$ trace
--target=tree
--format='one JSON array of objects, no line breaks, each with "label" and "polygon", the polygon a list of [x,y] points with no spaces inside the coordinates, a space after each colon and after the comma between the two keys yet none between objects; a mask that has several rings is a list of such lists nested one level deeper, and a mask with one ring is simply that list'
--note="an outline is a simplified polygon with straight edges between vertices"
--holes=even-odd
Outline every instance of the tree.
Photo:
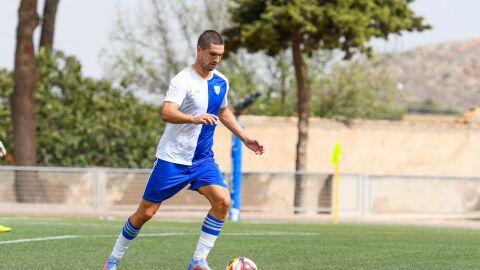
[{"label": "tree", "polygon": [[33,40],[33,32],[37,26],[39,19],[36,11],[37,5],[37,1],[33,0],[22,0],[19,9],[19,21],[17,29],[17,39],[15,56],[14,91],[11,100],[11,106],[14,130],[14,134],[15,154],[16,165],[36,165],[36,125],[35,102],[37,75],[36,63]]},{"label": "tree", "polygon": [[296,171],[299,172],[295,182],[295,198],[294,202],[296,209],[302,206],[302,195],[304,187],[304,182],[301,173],[307,170],[306,150],[307,151],[311,90],[308,80],[308,70],[304,56],[308,57],[318,50],[330,50],[339,49],[345,53],[344,59],[349,59],[356,53],[362,53],[371,54],[371,49],[367,42],[373,38],[382,38],[387,39],[390,34],[399,34],[403,31],[422,31],[430,27],[423,23],[423,17],[416,17],[408,5],[414,0],[331,0],[327,1],[313,0],[235,0],[236,5],[230,9],[234,25],[223,32],[227,37],[227,50],[236,50],[240,48],[247,48],[249,52],[265,51],[269,55],[276,55],[287,48],[291,49],[295,72],[297,95],[298,123],[298,138],[296,150]]},{"label": "tree", "polygon": [[342,64],[339,63],[331,67],[329,74],[319,79],[311,81],[313,88],[319,90],[312,94],[312,98],[311,102],[313,115],[326,118],[340,118],[340,120],[349,122],[353,119],[361,118],[364,119],[384,119],[397,120],[401,118],[405,111],[401,104],[401,91],[394,86],[397,81],[390,69],[380,61],[374,60],[372,61],[360,60]]},{"label": "tree", "polygon": [[[108,78],[124,88],[142,94],[147,91],[163,95],[168,88],[170,78],[182,68],[192,63],[195,58],[197,37],[205,29],[215,29],[220,32],[231,24],[227,7],[233,1],[215,0],[192,1],[186,0],[166,0],[161,2],[153,0],[147,2],[145,6],[140,6],[133,18],[130,14],[119,11],[111,37],[111,44],[108,50],[103,53],[102,59],[105,64],[105,70]],[[230,103],[234,104],[240,101],[245,97],[259,91],[265,93],[262,97],[261,102],[257,102],[250,111],[274,115],[287,110],[288,104],[277,105],[276,95],[286,97],[290,91],[289,79],[291,70],[286,67],[286,57],[281,57],[270,59],[263,53],[250,54],[243,50],[239,50],[227,59],[223,60],[218,69],[229,78],[231,89],[229,96]],[[283,77],[284,81],[281,85],[277,85],[277,78]],[[269,103],[275,106],[264,106]]]},{"label": "tree", "polygon": [[[37,13],[37,0],[21,0],[19,11],[19,21],[17,29],[17,40],[15,56],[14,89],[11,99],[11,114],[13,125],[14,156],[15,164],[22,166],[33,166],[37,165],[37,137],[36,98],[38,75],[36,65],[35,50],[33,40],[33,33],[39,23],[39,17]],[[35,202],[45,200],[45,194],[43,188],[43,184],[36,173],[25,171],[17,171],[15,175],[15,189],[18,202]],[[53,37],[55,21],[55,16],[58,3],[58,0],[46,0],[45,5],[40,46],[51,49],[53,46]]]},{"label": "tree", "polygon": [[130,93],[114,88],[110,82],[105,80],[96,80],[82,76],[80,63],[75,57],[65,55],[61,52],[55,52],[51,57],[42,50],[39,56],[39,68],[42,78],[39,87],[39,130],[42,134],[39,138],[40,149],[39,158],[41,165],[120,167],[147,168],[151,166],[156,147],[163,125],[158,106],[143,104]]},{"label": "tree", "polygon": [[[196,44],[191,33],[192,29],[197,29],[205,25],[205,20],[201,20],[195,10],[203,8],[200,2],[194,2],[189,6],[182,1],[167,0],[161,2],[152,0],[145,3],[147,7],[141,5],[134,15],[119,11],[115,22],[115,26],[111,33],[111,45],[108,51],[103,54],[106,69],[107,77],[126,89],[159,94],[164,94],[168,88],[170,79],[182,68],[189,64],[189,60],[194,58]],[[176,31],[172,29],[180,29]]]},{"label": "tree", "polygon": [[[39,165],[48,166],[88,166],[144,168],[151,167],[158,140],[163,127],[158,106],[151,105],[142,103],[130,93],[116,89],[109,81],[91,79],[82,75],[80,62],[74,57],[66,55],[60,51],[51,52],[45,49],[41,49],[37,56],[37,66],[40,78],[37,91],[38,144],[37,159]],[[0,118],[5,119],[0,130],[0,138],[8,138],[12,130],[8,103],[6,99],[13,91],[13,72],[0,68]],[[0,163],[9,164],[7,159],[1,159]],[[12,149],[11,144],[6,144],[7,148]]]},{"label": "tree", "polygon": [[[34,166],[38,163],[36,157],[37,151],[37,135],[36,130],[37,126],[36,109],[36,94],[37,90],[36,85],[38,78],[33,40],[33,33],[39,22],[39,18],[37,12],[37,0],[22,0],[19,8],[18,15],[19,21],[17,29],[17,38],[15,56],[14,83],[14,89],[11,99],[11,113],[13,125],[13,141],[15,146],[14,153],[15,164],[21,166]],[[17,171],[15,177],[15,189],[18,202],[33,202],[45,199],[42,185],[36,175],[30,175],[29,172],[21,171]]]},{"label": "tree", "polygon": [[56,17],[59,0],[45,0],[43,13],[41,29],[41,33],[39,47],[44,48],[51,50],[53,49],[55,26]]}]

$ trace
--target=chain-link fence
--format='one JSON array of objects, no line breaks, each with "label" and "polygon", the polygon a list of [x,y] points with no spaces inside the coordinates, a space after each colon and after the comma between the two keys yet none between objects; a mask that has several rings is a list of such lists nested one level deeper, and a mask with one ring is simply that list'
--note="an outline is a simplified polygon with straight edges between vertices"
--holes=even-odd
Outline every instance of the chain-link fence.
[{"label": "chain-link fence", "polygon": [[[28,203],[59,206],[86,207],[93,209],[112,210],[135,207],[141,199],[150,171],[146,169],[65,168],[64,168],[0,166],[0,205],[14,205]],[[373,176],[357,174],[341,174],[339,183],[339,214],[400,213],[423,213],[462,214],[480,212],[480,178],[456,177],[400,176]],[[302,173],[303,189],[300,193],[302,198],[298,207],[294,207],[296,173],[257,172],[243,173],[242,196],[242,212],[275,213],[291,213],[298,211],[313,214],[331,212],[332,206],[334,184],[332,175],[325,173]],[[208,201],[196,192],[185,189],[164,203],[164,209],[205,210],[210,207]],[[230,183],[231,175],[226,172],[225,179]]]}]

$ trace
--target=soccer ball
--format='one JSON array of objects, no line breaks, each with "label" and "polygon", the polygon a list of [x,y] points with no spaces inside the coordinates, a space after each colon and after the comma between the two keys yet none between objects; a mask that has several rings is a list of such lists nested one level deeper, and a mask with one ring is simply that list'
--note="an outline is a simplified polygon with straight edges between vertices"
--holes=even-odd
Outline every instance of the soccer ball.
[{"label": "soccer ball", "polygon": [[258,269],[254,262],[251,260],[247,258],[243,257],[238,257],[229,262],[229,263],[226,269],[227,270],[256,270]]}]

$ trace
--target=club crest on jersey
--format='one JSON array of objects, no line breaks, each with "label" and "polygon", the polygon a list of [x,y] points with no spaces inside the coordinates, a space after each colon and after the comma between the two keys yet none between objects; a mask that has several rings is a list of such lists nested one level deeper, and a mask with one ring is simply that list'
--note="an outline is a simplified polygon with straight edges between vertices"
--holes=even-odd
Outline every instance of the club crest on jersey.
[{"label": "club crest on jersey", "polygon": [[220,86],[215,85],[214,88],[215,93],[218,95],[219,95],[220,91],[221,91]]}]

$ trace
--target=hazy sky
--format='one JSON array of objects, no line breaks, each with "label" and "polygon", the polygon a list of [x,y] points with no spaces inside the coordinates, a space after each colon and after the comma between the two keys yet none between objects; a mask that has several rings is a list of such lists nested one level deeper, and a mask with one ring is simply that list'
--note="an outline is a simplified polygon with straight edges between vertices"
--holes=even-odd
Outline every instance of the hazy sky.
[{"label": "hazy sky", "polygon": [[[98,58],[101,49],[108,49],[109,35],[116,13],[116,6],[121,2],[122,9],[134,10],[138,4],[146,0],[60,0],[57,17],[57,26],[55,36],[55,47],[75,56],[82,62],[84,73],[89,76],[101,77],[103,71]],[[417,0],[411,5],[416,13],[425,17],[427,23],[433,25],[434,29],[430,31],[421,33],[406,33],[401,37],[397,37],[387,42],[374,42],[375,48],[380,51],[401,51],[420,46],[447,41],[463,40],[473,38],[480,38],[480,17],[478,13],[480,9],[480,1],[476,0]],[[12,68],[14,60],[15,38],[18,17],[17,12],[20,0],[0,0],[0,67]],[[39,12],[43,6],[43,0],[39,0]],[[36,31],[38,36],[38,27]]]}]

